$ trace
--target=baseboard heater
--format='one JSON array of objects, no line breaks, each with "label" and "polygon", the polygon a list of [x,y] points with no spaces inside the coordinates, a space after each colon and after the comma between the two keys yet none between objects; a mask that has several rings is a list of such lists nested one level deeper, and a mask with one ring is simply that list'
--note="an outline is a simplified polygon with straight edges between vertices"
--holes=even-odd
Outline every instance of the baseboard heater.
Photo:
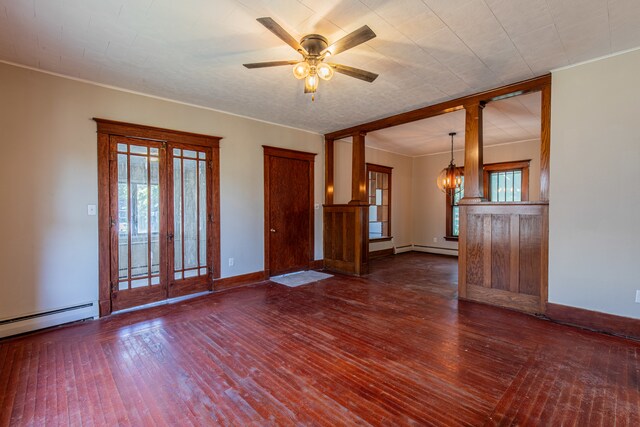
[{"label": "baseboard heater", "polygon": [[81,320],[92,319],[98,315],[97,310],[97,304],[94,302],[90,302],[72,306],[35,313],[7,319],[0,320],[0,338],[63,324]]}]

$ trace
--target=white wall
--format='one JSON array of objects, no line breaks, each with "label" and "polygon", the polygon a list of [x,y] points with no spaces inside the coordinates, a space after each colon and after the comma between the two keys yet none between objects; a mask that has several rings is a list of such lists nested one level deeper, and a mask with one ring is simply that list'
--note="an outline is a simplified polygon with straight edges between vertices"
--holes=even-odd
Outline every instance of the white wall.
[{"label": "white wall", "polygon": [[[391,220],[391,233],[393,238],[391,241],[370,243],[370,251],[375,251],[402,246],[411,245],[413,240],[411,200],[412,162],[411,157],[367,147],[365,151],[365,162],[392,167]],[[347,204],[351,199],[352,145],[350,141],[335,141],[334,148],[334,204]]]},{"label": "white wall", "polygon": [[[422,250],[442,253],[457,254],[458,243],[444,240],[446,223],[445,196],[436,186],[436,179],[441,170],[448,165],[450,158],[450,153],[444,153],[413,158],[413,244],[421,246]],[[484,163],[493,163],[531,159],[529,182],[529,201],[539,200],[540,186],[540,140],[522,142],[485,147],[483,153]],[[459,166],[464,166],[464,151],[454,151],[455,164]]]},{"label": "white wall", "polygon": [[[0,63],[0,199],[2,203],[0,214],[0,320],[97,300],[98,286],[98,267],[97,216],[87,216],[87,204],[97,204],[97,150],[95,117],[221,136],[221,238],[222,278],[263,270],[263,144],[318,153],[315,163],[315,201],[322,203],[324,170],[321,135],[315,134],[209,110],[93,85]],[[316,210],[315,227],[315,258],[322,258],[322,215]],[[228,257],[236,258],[234,267],[228,267]]]},{"label": "white wall", "polygon": [[640,289],[640,134],[638,124],[640,120],[640,50],[554,72],[552,87],[552,123],[550,187],[550,237],[549,302],[635,318],[640,318],[640,305],[634,302],[636,290]]}]

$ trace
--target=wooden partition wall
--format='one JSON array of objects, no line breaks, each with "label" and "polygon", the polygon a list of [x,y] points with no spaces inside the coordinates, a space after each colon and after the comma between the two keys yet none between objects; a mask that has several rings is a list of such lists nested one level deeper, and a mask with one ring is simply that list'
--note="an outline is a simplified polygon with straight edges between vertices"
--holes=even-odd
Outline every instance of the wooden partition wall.
[{"label": "wooden partition wall", "polygon": [[352,205],[325,205],[324,210],[324,266],[328,269],[348,274],[359,275],[368,273],[368,225],[368,206]]},{"label": "wooden partition wall", "polygon": [[[356,227],[354,222],[345,230],[346,219],[336,220],[337,215],[345,215],[333,205],[333,141],[350,136],[354,138],[352,191],[353,199],[350,205],[360,203],[360,193],[365,189],[358,167],[364,168],[364,133],[415,121],[463,109],[466,111],[465,135],[465,166],[464,197],[460,202],[459,267],[459,298],[466,299],[536,313],[544,313],[547,299],[549,168],[551,75],[536,78],[381,119],[330,133],[326,135],[325,214],[325,265],[341,266],[334,258],[345,253],[335,249],[345,244],[342,236],[353,231],[361,233],[366,240],[365,231]],[[503,98],[541,91],[541,145],[540,202],[486,203],[483,192],[483,110],[486,104]],[[360,244],[361,240],[354,238],[346,246]],[[352,274],[358,274],[354,265],[350,265]]]},{"label": "wooden partition wall", "polygon": [[324,231],[323,235],[324,259],[324,268],[345,274],[360,275],[368,273],[368,258],[369,234],[367,184],[365,157],[365,132],[355,132],[351,135],[353,139],[352,172],[352,200],[347,204],[333,204],[334,179],[334,140],[329,138],[325,139],[325,204],[323,208]]}]

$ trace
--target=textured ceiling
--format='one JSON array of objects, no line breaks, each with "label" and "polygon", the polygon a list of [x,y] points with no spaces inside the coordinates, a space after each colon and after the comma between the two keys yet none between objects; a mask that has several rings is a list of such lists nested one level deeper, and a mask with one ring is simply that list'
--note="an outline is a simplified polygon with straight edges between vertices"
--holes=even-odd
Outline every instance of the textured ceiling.
[{"label": "textured ceiling", "polygon": [[[454,139],[454,150],[460,150],[464,149],[465,133],[465,110],[453,112],[394,127],[368,133],[365,139],[367,146],[413,157],[422,155],[449,152],[451,145],[450,132],[458,132]],[[541,94],[537,92],[488,103],[483,112],[483,145],[488,146],[521,141],[536,140],[540,139],[541,113]]]},{"label": "textured ceiling", "polygon": [[[273,0],[0,0],[0,59],[32,67],[291,126],[323,133],[546,73],[552,69],[640,45],[640,0]],[[315,102],[303,94],[302,82],[293,79],[289,67],[249,70],[242,63],[297,58],[297,54],[254,19],[270,15],[296,38],[315,31],[333,41],[367,23],[379,37],[335,57],[331,60],[381,74],[372,85],[340,74],[321,84]]]}]

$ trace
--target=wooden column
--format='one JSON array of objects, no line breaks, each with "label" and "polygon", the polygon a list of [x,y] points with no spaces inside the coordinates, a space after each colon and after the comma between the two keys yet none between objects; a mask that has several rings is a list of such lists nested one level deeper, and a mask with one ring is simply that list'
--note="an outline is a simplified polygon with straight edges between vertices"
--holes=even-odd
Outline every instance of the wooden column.
[{"label": "wooden column", "polygon": [[98,210],[99,264],[99,316],[103,317],[111,314],[112,310],[110,277],[111,259],[110,245],[111,233],[110,203],[109,194],[110,182],[109,178],[110,166],[110,138],[108,133],[97,133],[98,151],[98,188],[99,192],[98,201]]},{"label": "wooden column", "polygon": [[358,132],[353,134],[352,153],[352,199],[348,204],[357,205],[368,205],[367,194],[367,183],[365,157],[365,132]]},{"label": "wooden column", "polygon": [[549,184],[550,162],[550,148],[551,118],[551,85],[549,84],[542,88],[541,93],[541,155],[540,178],[540,201],[549,201]]},{"label": "wooden column", "polygon": [[325,199],[324,203],[327,205],[333,205],[334,201],[333,196],[334,198],[334,140],[326,138],[325,141]]},{"label": "wooden column", "polygon": [[483,119],[482,113],[485,103],[480,101],[474,101],[464,105],[466,112],[465,137],[465,152],[464,175],[464,197],[462,203],[467,202],[477,202],[482,200],[484,196],[483,191],[483,129],[482,125]]}]

